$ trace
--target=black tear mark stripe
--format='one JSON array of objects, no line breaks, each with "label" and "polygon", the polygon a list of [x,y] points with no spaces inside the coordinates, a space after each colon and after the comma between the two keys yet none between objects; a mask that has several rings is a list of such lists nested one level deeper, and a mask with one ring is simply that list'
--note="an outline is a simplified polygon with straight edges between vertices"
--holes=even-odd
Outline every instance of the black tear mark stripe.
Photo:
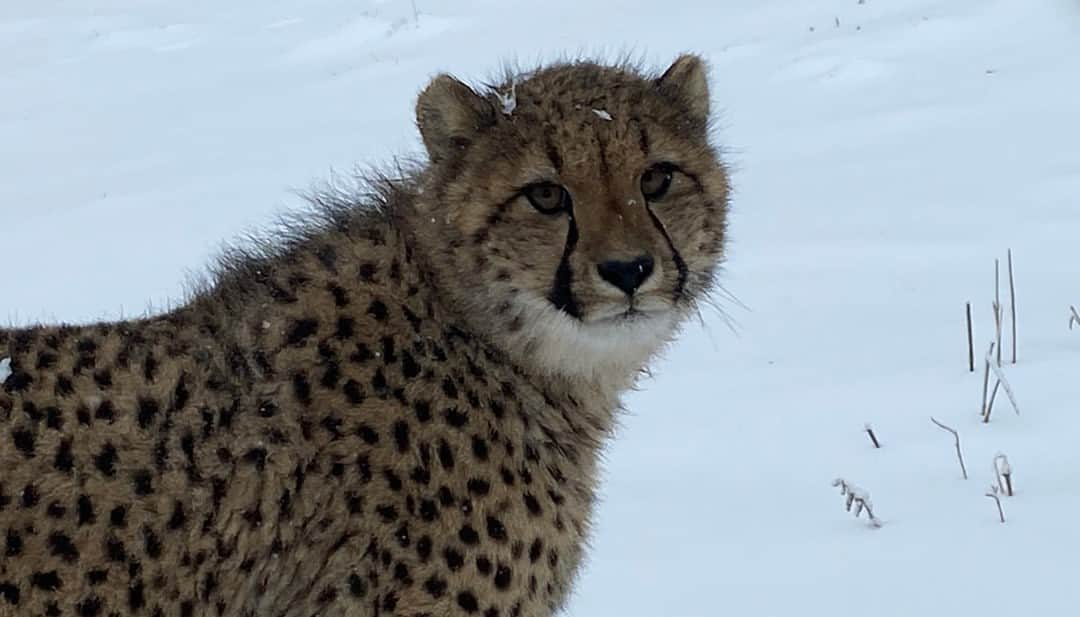
[{"label": "black tear mark stripe", "polygon": [[571,204],[567,213],[569,228],[563,254],[558,267],[552,289],[547,299],[559,310],[563,311],[572,317],[580,319],[581,315],[579,306],[574,298],[571,285],[573,277],[570,261],[570,257],[575,249],[579,237],[576,222]]},{"label": "black tear mark stripe", "polygon": [[688,266],[675,246],[673,241],[666,228],[657,216],[651,207],[646,202],[646,210],[654,225],[663,237],[670,251],[678,273],[677,284],[673,294],[673,301],[677,303],[682,298],[689,273]]}]

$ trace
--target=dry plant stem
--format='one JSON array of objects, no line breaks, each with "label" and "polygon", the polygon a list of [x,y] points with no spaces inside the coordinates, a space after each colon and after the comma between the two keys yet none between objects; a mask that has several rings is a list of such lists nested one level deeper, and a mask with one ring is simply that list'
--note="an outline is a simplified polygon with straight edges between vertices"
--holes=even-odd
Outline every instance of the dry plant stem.
[{"label": "dry plant stem", "polygon": [[966,468],[962,454],[959,436],[956,430],[941,423],[931,416],[931,421],[940,428],[949,432],[954,436],[955,446],[956,451],[959,463],[961,467],[963,478],[968,479]]},{"label": "dry plant stem", "polygon": [[1017,364],[1017,335],[1016,312],[1016,302],[1012,256],[1011,249],[1009,249],[1007,255],[1009,283],[1010,301],[1010,318],[1011,326],[1012,352],[1011,363]]},{"label": "dry plant stem", "polygon": [[1003,312],[1000,301],[1000,289],[999,260],[995,258],[995,299],[993,304],[995,324],[995,340],[997,345],[996,362],[1000,367],[1001,361],[1001,337]]},{"label": "dry plant stem", "polygon": [[971,304],[969,301],[966,305],[966,310],[967,332],[969,352],[969,372],[975,372],[975,360],[973,344],[973,331],[971,309]]},{"label": "dry plant stem", "polygon": [[997,453],[993,460],[993,467],[998,488],[998,493],[1003,493],[1009,497],[1013,497],[1013,490],[1011,478],[1012,473],[1010,465],[1006,455],[1002,453]]},{"label": "dry plant stem", "polygon": [[979,414],[985,418],[987,415],[987,401],[989,386],[990,362],[990,357],[994,348],[994,343],[991,343],[986,359],[986,364],[984,370],[983,393],[982,402]]},{"label": "dry plant stem", "polygon": [[1074,324],[1080,327],[1080,313],[1075,306],[1070,306],[1071,314],[1069,324],[1069,329],[1072,330]]},{"label": "dry plant stem", "polygon": [[855,516],[858,517],[861,512],[865,511],[871,525],[875,528],[880,528],[882,523],[875,517],[872,511],[872,506],[867,498],[869,495],[860,495],[861,491],[841,478],[837,478],[831,485],[841,487],[841,495],[845,495],[845,510],[851,512],[853,504],[855,507]]},{"label": "dry plant stem", "polygon": [[865,429],[865,431],[868,435],[873,444],[874,448],[878,450],[881,446],[872,428],[868,424]]},{"label": "dry plant stem", "polygon": [[1016,415],[1020,415],[1020,411],[1014,394],[1010,386],[1008,381],[1005,377],[1003,370],[999,367],[989,363],[989,357],[987,358],[991,370],[994,372],[995,376],[1000,382],[1006,393],[1007,397],[1015,411]]},{"label": "dry plant stem", "polygon": [[1005,519],[1002,506],[999,498],[997,494],[997,487],[995,486],[992,491],[986,493],[986,496],[992,498],[996,503],[999,515],[999,519],[1001,523],[1005,523]]},{"label": "dry plant stem", "polygon": [[987,405],[986,410],[983,416],[983,423],[989,423],[991,414],[993,406],[996,399],[996,395],[998,391],[1001,384],[1000,380],[997,380],[992,391]]}]

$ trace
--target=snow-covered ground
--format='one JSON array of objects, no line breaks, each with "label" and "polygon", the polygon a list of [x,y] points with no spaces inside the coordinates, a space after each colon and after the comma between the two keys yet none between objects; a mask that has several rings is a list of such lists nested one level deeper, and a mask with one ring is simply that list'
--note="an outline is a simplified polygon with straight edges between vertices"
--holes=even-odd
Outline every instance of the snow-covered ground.
[{"label": "snow-covered ground", "polygon": [[[658,68],[686,49],[711,59],[714,95],[736,187],[726,288],[745,306],[717,297],[736,328],[709,309],[628,402],[631,412],[610,452],[594,547],[568,615],[707,617],[726,615],[1019,616],[1073,614],[1080,604],[1080,330],[1068,330],[1068,306],[1080,300],[1080,5],[1071,0],[730,0],[726,2],[435,0],[96,0],[4,0],[0,8],[0,320],[16,323],[127,317],[180,297],[183,283],[226,241],[299,203],[292,190],[420,147],[412,122],[413,96],[436,70],[482,79],[513,58],[526,65],[572,52],[635,53]],[[1020,363],[1004,367],[1023,415],[1015,416],[1002,393],[989,425],[978,422],[983,375],[968,373],[964,303],[973,302],[979,358],[992,338],[993,259],[1015,255]],[[844,511],[838,475],[867,490],[884,525],[876,530]],[[1015,497],[1003,498],[1006,525],[985,493],[993,480],[992,458],[1006,452],[1014,469]],[[930,415],[959,430],[971,479],[961,479],[951,436],[929,422]],[[884,447],[875,450],[862,428],[869,421]]]}]

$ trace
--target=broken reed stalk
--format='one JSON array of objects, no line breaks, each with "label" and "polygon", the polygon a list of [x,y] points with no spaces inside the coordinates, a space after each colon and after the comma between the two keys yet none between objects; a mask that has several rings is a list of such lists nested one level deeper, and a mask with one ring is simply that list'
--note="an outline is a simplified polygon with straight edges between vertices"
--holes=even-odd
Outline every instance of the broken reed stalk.
[{"label": "broken reed stalk", "polygon": [[866,424],[864,429],[867,434],[872,442],[875,449],[882,448],[870,424]]},{"label": "broken reed stalk", "polygon": [[941,423],[934,418],[930,417],[931,421],[940,428],[949,432],[954,436],[955,448],[964,479],[968,479],[966,468],[962,454],[958,432],[956,430]]},{"label": "broken reed stalk", "polygon": [[1080,326],[1080,313],[1075,306],[1070,305],[1071,316],[1069,322],[1069,329],[1072,330],[1074,323],[1078,326]]},{"label": "broken reed stalk", "polygon": [[1008,381],[1005,377],[1003,370],[999,367],[989,363],[989,356],[988,361],[990,368],[994,373],[996,378],[1001,384],[1005,391],[1010,403],[1014,409],[1016,415],[1020,415],[1020,411],[1014,394],[1010,386]]},{"label": "broken reed stalk", "polygon": [[993,305],[995,324],[995,341],[997,345],[996,358],[996,362],[1000,367],[1001,361],[1001,348],[1002,316],[1002,309],[1000,301],[1000,290],[999,259],[995,259],[995,297]]},{"label": "broken reed stalk", "polygon": [[991,392],[983,417],[983,423],[989,423],[990,418],[998,390],[1001,384],[1000,380],[997,380]]},{"label": "broken reed stalk", "polygon": [[1011,363],[1017,364],[1017,336],[1016,313],[1016,302],[1012,256],[1011,249],[1008,249],[1007,256],[1009,282],[1010,302],[1011,340],[1012,338]]},{"label": "broken reed stalk", "polygon": [[967,334],[969,351],[969,372],[975,372],[975,360],[973,344],[973,331],[971,309],[971,304],[969,301],[966,305]]},{"label": "broken reed stalk", "polygon": [[990,363],[990,358],[994,349],[994,343],[991,343],[986,358],[986,363],[984,369],[983,394],[981,407],[980,410],[980,415],[985,417],[986,415],[989,385]]},{"label": "broken reed stalk", "polygon": [[998,488],[999,487],[992,485],[990,490],[985,494],[988,497],[993,498],[996,503],[999,515],[999,519],[1001,523],[1005,523],[1005,519],[1002,506],[998,494]]},{"label": "broken reed stalk", "polygon": [[[1002,493],[1009,497],[1013,497],[1013,488],[1011,479],[1012,473],[1011,466],[1005,454],[999,452],[993,459],[993,466],[998,487]],[[1001,483],[1004,479],[1004,484]]]}]

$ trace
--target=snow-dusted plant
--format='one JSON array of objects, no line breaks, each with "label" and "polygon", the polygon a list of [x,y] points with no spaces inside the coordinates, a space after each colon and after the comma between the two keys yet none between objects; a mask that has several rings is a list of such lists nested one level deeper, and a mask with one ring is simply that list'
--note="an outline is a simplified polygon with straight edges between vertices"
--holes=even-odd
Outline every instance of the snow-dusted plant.
[{"label": "snow-dusted plant", "polygon": [[865,511],[870,525],[875,528],[881,527],[881,522],[875,516],[872,509],[872,505],[869,494],[865,491],[842,478],[838,478],[833,481],[832,486],[841,488],[841,495],[845,497],[845,510],[851,512],[854,507],[854,514],[856,518]]},{"label": "snow-dusted plant", "polygon": [[980,416],[984,418],[984,422],[988,421],[987,408],[988,408],[989,382],[991,357],[996,344],[992,342],[991,344],[985,360],[983,386],[983,390],[982,401],[980,409]]},{"label": "snow-dusted plant", "polygon": [[999,260],[995,258],[995,298],[992,305],[993,311],[995,330],[996,354],[996,362],[999,367],[1001,364],[1001,343],[1003,319],[1003,309],[1000,300],[1000,291]]},{"label": "snow-dusted plant", "polygon": [[[992,363],[989,357],[987,359],[987,365],[994,374],[998,382],[1005,392],[1016,414],[1020,416],[1020,411],[1014,394],[1007,380],[1001,367]],[[984,413],[984,422],[988,422],[992,408],[994,396],[990,399]],[[997,385],[995,385],[995,393],[996,395]]]},{"label": "snow-dusted plant", "polygon": [[999,491],[1009,497],[1013,496],[1012,473],[1011,466],[1005,454],[998,452],[993,459],[993,466]]}]

